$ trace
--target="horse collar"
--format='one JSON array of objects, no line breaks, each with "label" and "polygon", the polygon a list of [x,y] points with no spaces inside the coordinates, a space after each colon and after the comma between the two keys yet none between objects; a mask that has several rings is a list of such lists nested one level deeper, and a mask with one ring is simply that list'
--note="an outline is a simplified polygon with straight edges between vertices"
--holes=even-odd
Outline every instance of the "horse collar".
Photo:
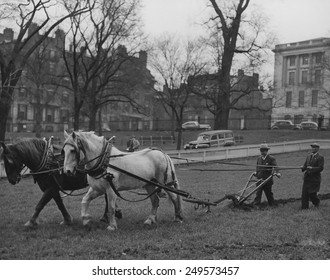
[{"label": "horse collar", "polygon": [[43,139],[45,143],[45,147],[42,159],[38,167],[33,170],[32,169],[32,173],[34,173],[38,172],[42,170],[47,166],[49,159],[49,155],[53,152],[51,142],[51,137],[48,142],[44,139]]},{"label": "horse collar", "polygon": [[98,160],[96,163],[92,168],[88,169],[86,167],[87,174],[92,177],[96,178],[103,177],[105,174],[107,167],[108,164],[111,156],[111,152],[112,146],[109,142],[106,141],[102,151],[99,157],[98,156]]}]

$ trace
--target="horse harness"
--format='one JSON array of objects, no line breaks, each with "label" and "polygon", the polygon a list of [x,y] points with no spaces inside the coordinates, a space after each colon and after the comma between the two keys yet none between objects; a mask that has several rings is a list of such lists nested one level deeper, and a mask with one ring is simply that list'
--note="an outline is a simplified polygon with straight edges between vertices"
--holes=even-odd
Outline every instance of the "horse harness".
[{"label": "horse harness", "polygon": [[[157,182],[153,182],[129,172],[109,163],[112,157],[113,158],[126,156],[126,154],[111,155],[112,144],[108,141],[104,140],[104,146],[100,155],[92,159],[85,163],[85,172],[90,176],[96,179],[105,178],[109,183],[112,189],[118,197],[126,201],[131,202],[137,202],[145,200],[157,193],[160,193],[162,189],[164,189],[187,197],[189,195],[185,192],[180,190],[175,190],[169,186],[174,184],[171,182],[165,185],[162,185]],[[114,175],[106,169],[109,167],[131,177],[153,185],[157,187],[154,191],[149,194],[144,198],[140,200],[136,200],[132,201],[124,198],[116,188],[113,181]],[[79,163],[80,159],[80,149],[85,155],[85,150],[79,138],[77,138],[77,145],[70,143],[65,143],[65,145],[69,145],[73,147],[75,151],[77,160]],[[97,161],[93,167],[88,169],[86,168],[86,164],[97,159]]]}]

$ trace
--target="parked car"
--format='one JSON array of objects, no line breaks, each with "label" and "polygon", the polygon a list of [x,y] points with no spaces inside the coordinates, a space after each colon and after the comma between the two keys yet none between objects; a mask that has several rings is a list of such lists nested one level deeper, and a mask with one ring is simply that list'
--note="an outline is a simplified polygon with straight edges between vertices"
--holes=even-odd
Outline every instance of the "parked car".
[{"label": "parked car", "polygon": [[296,130],[302,130],[301,124],[294,124],[294,125],[293,129]]},{"label": "parked car", "polygon": [[233,131],[229,130],[213,130],[211,131],[203,132],[198,135],[197,139],[188,143],[184,145],[184,149],[191,149],[206,148],[222,146],[231,146],[235,144],[234,135],[233,136]]},{"label": "parked car", "polygon": [[196,121],[189,121],[182,124],[182,129],[187,130],[204,130],[211,129],[211,126],[208,124],[201,124]]},{"label": "parked car", "polygon": [[279,120],[278,122],[277,120],[271,128],[272,129],[294,129],[294,123],[293,125],[292,121],[288,120]]},{"label": "parked car", "polygon": [[306,122],[301,122],[301,125],[300,123],[302,130],[318,130],[318,124],[316,122],[308,121],[304,121]]}]

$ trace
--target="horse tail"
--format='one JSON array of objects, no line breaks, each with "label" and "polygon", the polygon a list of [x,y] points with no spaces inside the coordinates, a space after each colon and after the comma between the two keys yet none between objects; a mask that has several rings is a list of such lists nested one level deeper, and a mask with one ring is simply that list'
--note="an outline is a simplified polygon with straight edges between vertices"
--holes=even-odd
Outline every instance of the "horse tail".
[{"label": "horse tail", "polygon": [[164,153],[167,163],[164,176],[164,181],[165,185],[169,186],[173,186],[178,189],[179,189],[179,186],[175,170],[174,164],[170,157],[165,153]]}]

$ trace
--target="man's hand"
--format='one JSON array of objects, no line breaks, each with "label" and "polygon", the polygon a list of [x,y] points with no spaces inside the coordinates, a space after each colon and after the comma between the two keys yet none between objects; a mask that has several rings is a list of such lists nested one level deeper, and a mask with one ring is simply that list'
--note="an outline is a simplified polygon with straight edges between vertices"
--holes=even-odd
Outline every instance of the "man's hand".
[{"label": "man's hand", "polygon": [[281,174],[279,173],[275,173],[274,175],[279,178],[281,178]]}]

